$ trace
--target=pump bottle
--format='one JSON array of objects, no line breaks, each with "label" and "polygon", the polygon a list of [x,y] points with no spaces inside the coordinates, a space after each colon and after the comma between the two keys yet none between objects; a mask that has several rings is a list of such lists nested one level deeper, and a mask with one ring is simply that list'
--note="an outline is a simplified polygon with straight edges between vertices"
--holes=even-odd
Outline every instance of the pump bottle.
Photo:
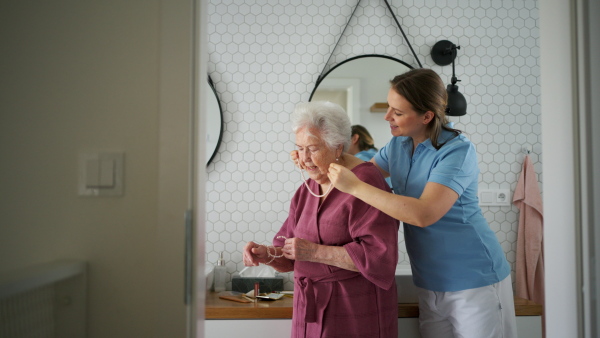
[{"label": "pump bottle", "polygon": [[223,252],[221,252],[219,258],[215,267],[214,268],[214,291],[216,292],[220,292],[225,291],[226,268],[223,256]]}]

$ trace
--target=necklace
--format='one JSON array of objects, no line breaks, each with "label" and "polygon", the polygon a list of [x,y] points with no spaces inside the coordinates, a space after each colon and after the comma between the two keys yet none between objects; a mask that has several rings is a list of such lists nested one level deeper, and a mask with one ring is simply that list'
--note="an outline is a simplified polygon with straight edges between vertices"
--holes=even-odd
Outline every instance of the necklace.
[{"label": "necklace", "polygon": [[[329,187],[323,195],[318,195],[313,192],[310,188],[305,177],[301,168],[299,168],[301,175],[304,181],[304,183],[310,193],[314,196],[318,198],[326,196],[326,195],[332,190],[333,186],[330,181]],[[337,159],[336,160],[337,162]]]}]

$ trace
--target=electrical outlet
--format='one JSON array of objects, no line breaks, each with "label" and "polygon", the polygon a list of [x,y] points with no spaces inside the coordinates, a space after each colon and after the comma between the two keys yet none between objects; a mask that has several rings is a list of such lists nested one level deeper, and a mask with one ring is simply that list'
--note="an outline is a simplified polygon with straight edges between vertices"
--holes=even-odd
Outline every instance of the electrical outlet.
[{"label": "electrical outlet", "polygon": [[510,189],[479,189],[479,195],[478,193],[479,201],[479,206],[510,206],[512,201],[511,200]]}]

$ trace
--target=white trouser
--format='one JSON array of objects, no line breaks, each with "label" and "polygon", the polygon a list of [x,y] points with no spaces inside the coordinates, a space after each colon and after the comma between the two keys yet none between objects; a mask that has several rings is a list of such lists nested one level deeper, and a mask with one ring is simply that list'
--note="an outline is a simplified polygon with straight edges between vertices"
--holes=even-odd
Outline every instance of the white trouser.
[{"label": "white trouser", "polygon": [[436,292],[418,288],[420,317],[419,315],[420,332],[423,338],[517,338],[516,323],[513,292],[510,275],[500,282],[487,286],[454,292]]}]

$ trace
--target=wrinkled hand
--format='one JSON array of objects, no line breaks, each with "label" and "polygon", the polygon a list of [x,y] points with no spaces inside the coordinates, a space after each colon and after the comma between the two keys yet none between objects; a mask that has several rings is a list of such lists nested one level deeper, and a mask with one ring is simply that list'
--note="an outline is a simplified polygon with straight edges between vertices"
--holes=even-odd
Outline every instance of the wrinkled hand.
[{"label": "wrinkled hand", "polygon": [[305,168],[304,164],[299,157],[299,155],[298,150],[294,150],[290,152],[290,155],[292,160],[295,164],[295,165],[301,169],[303,169]]},{"label": "wrinkled hand", "polygon": [[341,165],[335,163],[331,163],[328,172],[328,177],[331,183],[339,190],[346,193],[353,194],[352,191],[353,188],[362,182],[354,173],[347,168]]},{"label": "wrinkled hand", "polygon": [[245,266],[257,266],[261,263],[265,263],[268,257],[267,250],[265,246],[255,243],[251,241],[246,244],[243,250],[243,262]]},{"label": "wrinkled hand", "polygon": [[302,261],[311,261],[319,245],[300,238],[287,238],[282,250],[284,257],[291,260]]}]

